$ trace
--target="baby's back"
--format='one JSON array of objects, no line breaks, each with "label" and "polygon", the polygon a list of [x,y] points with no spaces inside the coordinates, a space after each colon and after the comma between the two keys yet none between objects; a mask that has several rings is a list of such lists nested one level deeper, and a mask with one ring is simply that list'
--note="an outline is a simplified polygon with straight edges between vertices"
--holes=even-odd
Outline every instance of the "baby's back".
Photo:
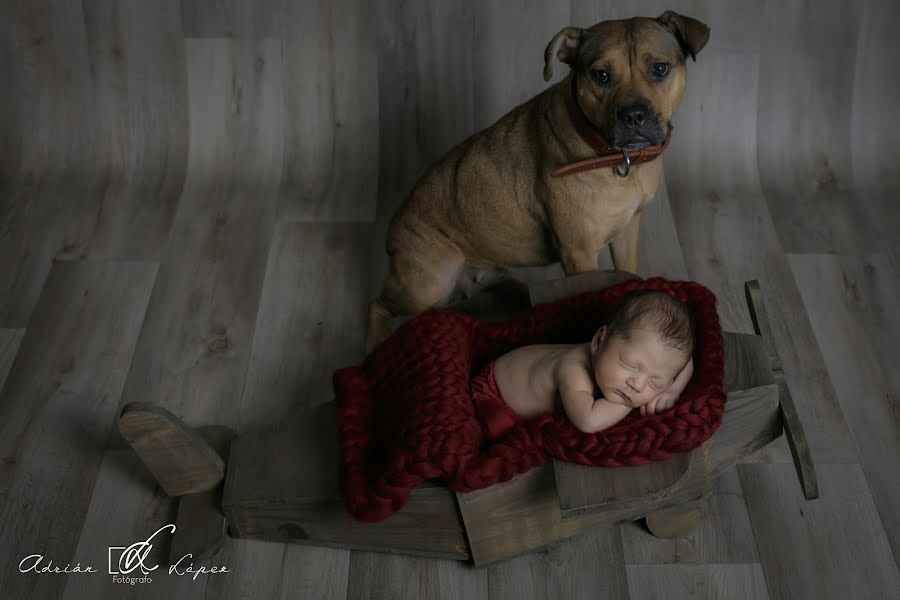
[{"label": "baby's back", "polygon": [[[555,379],[555,373],[561,361],[577,360],[584,363],[582,345],[562,344],[526,345],[501,356],[494,362],[494,378],[504,402],[520,416],[527,419],[546,413],[552,412],[560,408],[558,389]],[[584,368],[589,369],[589,357]]]}]

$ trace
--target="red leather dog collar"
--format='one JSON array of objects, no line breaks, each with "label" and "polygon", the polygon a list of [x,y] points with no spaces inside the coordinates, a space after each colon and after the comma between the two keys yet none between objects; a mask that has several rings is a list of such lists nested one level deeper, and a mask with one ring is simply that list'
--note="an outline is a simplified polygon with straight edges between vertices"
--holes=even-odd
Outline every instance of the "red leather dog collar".
[{"label": "red leather dog collar", "polygon": [[605,167],[616,167],[625,163],[627,169],[623,175],[617,168],[616,173],[627,177],[631,166],[651,161],[660,155],[668,146],[671,140],[671,127],[663,144],[648,146],[632,152],[625,150],[611,147],[587,118],[577,103],[576,96],[576,79],[573,73],[572,86],[572,93],[566,95],[566,107],[571,121],[582,140],[598,153],[598,157],[576,162],[559,168],[550,173],[553,178],[593,169]]}]

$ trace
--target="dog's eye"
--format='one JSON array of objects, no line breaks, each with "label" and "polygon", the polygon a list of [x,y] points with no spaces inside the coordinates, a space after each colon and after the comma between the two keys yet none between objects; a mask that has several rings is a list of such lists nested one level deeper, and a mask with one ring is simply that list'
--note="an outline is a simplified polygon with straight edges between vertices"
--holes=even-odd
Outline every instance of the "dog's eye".
[{"label": "dog's eye", "polygon": [[609,83],[610,78],[608,72],[604,70],[593,70],[592,74],[594,78],[599,84],[603,85]]},{"label": "dog's eye", "polygon": [[652,72],[654,76],[659,78],[663,78],[668,74],[670,70],[670,66],[665,63],[656,63],[652,65]]}]

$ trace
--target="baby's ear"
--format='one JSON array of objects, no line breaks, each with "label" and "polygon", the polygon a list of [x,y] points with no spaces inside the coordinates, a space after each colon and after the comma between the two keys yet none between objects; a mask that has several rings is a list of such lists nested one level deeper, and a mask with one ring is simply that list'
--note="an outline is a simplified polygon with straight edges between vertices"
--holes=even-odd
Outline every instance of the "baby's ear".
[{"label": "baby's ear", "polygon": [[592,351],[594,352],[598,351],[600,346],[606,338],[606,333],[607,329],[605,325],[599,328],[592,339],[591,346]]}]

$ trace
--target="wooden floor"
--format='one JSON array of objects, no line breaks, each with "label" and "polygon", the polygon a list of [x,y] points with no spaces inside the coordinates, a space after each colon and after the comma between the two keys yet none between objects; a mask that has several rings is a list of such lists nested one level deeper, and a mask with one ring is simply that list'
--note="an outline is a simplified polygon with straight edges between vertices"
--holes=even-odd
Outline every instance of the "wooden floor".
[{"label": "wooden floor", "polygon": [[[895,306],[900,296],[900,169],[900,79],[892,75],[900,49],[897,2],[644,1],[620,2],[481,2],[165,0],[31,1],[0,4],[0,68],[6,91],[0,95],[0,577],[1,598],[653,598],[900,598],[900,323]],[[562,27],[639,14],[656,16],[666,9],[680,10],[711,25],[711,42],[689,66],[689,84],[666,158],[666,181],[644,219],[641,247],[642,274],[695,279],[717,292],[724,327],[750,333],[742,283],[760,279],[790,386],[806,428],[819,476],[821,499],[804,502],[783,438],[722,477],[704,503],[702,527],[678,541],[655,540],[638,523],[598,530],[540,552],[477,570],[461,563],[364,552],[231,540],[214,562],[231,573],[178,577],[155,571],[152,584],[116,584],[106,572],[109,546],[130,546],[173,519],[173,507],[115,429],[117,411],[131,400],[162,404],[193,425],[219,423],[243,432],[269,429],[296,408],[329,400],[331,372],[363,357],[364,307],[385,274],[384,233],[389,217],[425,167],[449,148],[545,87],[540,75],[543,46]],[[57,566],[92,565],[100,574],[19,573],[19,560],[40,553]]]}]

